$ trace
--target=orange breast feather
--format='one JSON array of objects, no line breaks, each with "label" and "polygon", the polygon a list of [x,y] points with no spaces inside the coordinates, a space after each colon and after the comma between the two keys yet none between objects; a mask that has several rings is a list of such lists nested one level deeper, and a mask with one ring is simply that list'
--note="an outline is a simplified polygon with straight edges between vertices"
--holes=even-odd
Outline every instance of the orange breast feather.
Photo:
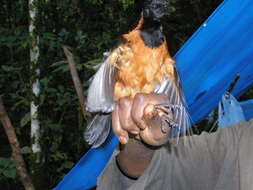
[{"label": "orange breast feather", "polygon": [[114,91],[114,100],[116,101],[123,97],[129,97],[133,98],[137,93],[149,93],[153,92],[157,85],[166,77],[174,79],[174,71],[173,66],[174,62],[168,51],[166,41],[157,48],[150,48],[146,46],[140,36],[140,30],[133,30],[133,31],[122,36],[128,41],[120,45],[117,49],[112,52],[111,61],[118,69],[117,73],[115,86]]}]

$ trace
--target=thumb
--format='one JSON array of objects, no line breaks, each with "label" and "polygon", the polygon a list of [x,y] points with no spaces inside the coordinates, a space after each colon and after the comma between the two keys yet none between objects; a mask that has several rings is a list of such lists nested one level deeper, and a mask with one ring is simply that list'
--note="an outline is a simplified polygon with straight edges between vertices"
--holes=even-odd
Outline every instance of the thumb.
[{"label": "thumb", "polygon": [[121,144],[127,144],[129,139],[128,132],[123,129],[122,128],[120,124],[120,122],[118,112],[118,104],[115,109],[112,113],[112,127],[114,132],[117,137],[118,135],[119,140]]}]

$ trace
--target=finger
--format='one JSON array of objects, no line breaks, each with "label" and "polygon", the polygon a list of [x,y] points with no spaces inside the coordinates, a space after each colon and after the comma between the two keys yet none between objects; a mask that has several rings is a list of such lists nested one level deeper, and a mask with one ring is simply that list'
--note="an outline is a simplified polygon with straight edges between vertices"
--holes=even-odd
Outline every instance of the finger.
[{"label": "finger", "polygon": [[149,127],[144,130],[140,132],[140,136],[142,140],[148,144],[155,146],[159,146],[167,142],[169,137],[169,130],[167,133],[163,133],[161,129],[161,127],[163,124],[163,122],[158,114],[155,116],[149,122]]},{"label": "finger", "polygon": [[121,128],[118,112],[118,104],[115,108],[115,109],[112,113],[112,127],[114,132],[117,137],[118,135],[119,140],[121,144],[127,144],[127,143],[129,139],[128,132],[122,129],[122,126]]},{"label": "finger", "polygon": [[163,133],[167,133],[168,132],[170,128],[168,122],[172,122],[169,117],[171,115],[165,115],[165,114],[160,112],[160,110],[157,110],[156,105],[148,104],[145,108],[143,118],[149,127],[154,126],[154,124],[155,124],[153,120],[157,120],[158,117],[161,121],[162,119],[160,126],[161,130]]},{"label": "finger", "polygon": [[118,113],[120,124],[122,128],[123,129],[133,134],[139,134],[140,130],[136,125],[132,119],[131,115],[132,101],[131,102],[130,98],[123,98],[119,100],[118,107]]},{"label": "finger", "polygon": [[143,119],[143,115],[144,109],[147,104],[147,102],[145,100],[145,94],[137,94],[134,99],[133,102],[131,113],[132,118],[133,120],[142,130],[146,128],[147,126]]},{"label": "finger", "polygon": [[158,113],[157,109],[156,109],[155,105],[151,104],[149,104],[145,106],[144,111],[143,118],[145,122],[146,120],[146,122],[154,118]]}]

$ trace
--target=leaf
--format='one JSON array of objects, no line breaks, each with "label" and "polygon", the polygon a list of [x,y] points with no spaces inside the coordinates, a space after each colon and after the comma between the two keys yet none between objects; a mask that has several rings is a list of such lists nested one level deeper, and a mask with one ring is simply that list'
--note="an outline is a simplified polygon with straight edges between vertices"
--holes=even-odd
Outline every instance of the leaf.
[{"label": "leaf", "polygon": [[46,32],[45,34],[44,32],[44,37],[49,40],[56,40],[57,38],[57,36],[53,33]]},{"label": "leaf", "polygon": [[84,67],[94,70],[97,70],[100,66],[100,65],[103,61],[103,59],[101,58],[97,59],[95,59],[88,61],[84,63]]},{"label": "leaf", "polygon": [[59,88],[60,93],[64,93],[64,87],[62,85],[58,85],[58,90]]},{"label": "leaf", "polygon": [[11,158],[6,158],[0,157],[0,167],[4,167],[5,168],[11,165],[12,161]]},{"label": "leaf", "polygon": [[3,170],[3,175],[7,177],[8,178],[15,179],[16,175],[17,174],[15,169],[9,169],[4,171]]},{"label": "leaf", "polygon": [[42,105],[44,103],[45,99],[45,94],[41,94],[40,99],[40,105]]},{"label": "leaf", "polygon": [[64,65],[68,63],[67,61],[57,61],[59,62],[52,63],[50,67],[56,67],[64,64]]},{"label": "leaf", "polygon": [[25,41],[21,41],[20,44],[23,48],[27,48],[29,45],[29,41],[27,40]]},{"label": "leaf", "polygon": [[64,166],[67,170],[68,169],[72,168],[74,164],[73,162],[68,162],[70,161],[66,162],[65,161]]},{"label": "leaf", "polygon": [[23,118],[22,118],[20,123],[21,127],[23,127],[27,124],[28,124],[29,121],[30,123],[31,117],[30,112],[28,112],[28,114],[27,112]]},{"label": "leaf", "polygon": [[91,82],[92,81],[85,81],[83,84],[84,89],[85,88],[89,87],[89,86]]},{"label": "leaf", "polygon": [[[22,97],[20,97],[21,100],[16,102],[12,107],[11,109],[14,110],[16,110],[18,106],[21,106],[22,104],[25,105],[25,106],[30,104],[30,102],[28,102],[28,100]],[[16,98],[15,96],[14,98]]]},{"label": "leaf", "polygon": [[66,65],[62,65],[57,67],[57,68],[52,71],[53,73],[58,72],[62,72],[63,73],[68,71],[69,73],[69,67],[66,63]]},{"label": "leaf", "polygon": [[4,64],[1,68],[4,70],[2,71],[11,72],[19,71],[19,69],[11,66],[4,66]]},{"label": "leaf", "polygon": [[21,148],[21,153],[24,154],[28,154],[32,153],[32,151],[30,147],[26,146]]}]

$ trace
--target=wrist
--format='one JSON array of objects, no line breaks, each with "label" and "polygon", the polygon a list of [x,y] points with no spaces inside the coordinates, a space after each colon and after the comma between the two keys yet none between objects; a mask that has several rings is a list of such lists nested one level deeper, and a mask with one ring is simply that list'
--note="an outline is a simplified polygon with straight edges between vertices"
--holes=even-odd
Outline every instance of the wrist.
[{"label": "wrist", "polygon": [[128,143],[124,145],[120,145],[120,153],[116,156],[117,164],[122,173],[128,177],[133,178],[138,178],[148,166],[150,162],[157,147],[152,147],[146,144],[139,140],[133,139],[135,138],[130,138],[129,142]]}]

